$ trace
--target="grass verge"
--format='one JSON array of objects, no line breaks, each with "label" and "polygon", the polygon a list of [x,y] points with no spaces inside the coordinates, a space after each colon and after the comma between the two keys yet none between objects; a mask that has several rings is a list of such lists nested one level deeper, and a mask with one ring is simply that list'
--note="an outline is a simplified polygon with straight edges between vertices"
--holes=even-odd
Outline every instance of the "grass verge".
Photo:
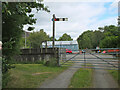
[{"label": "grass verge", "polygon": [[69,88],[91,88],[92,86],[92,82],[93,70],[91,69],[85,68],[87,69],[81,68],[73,75],[73,76],[71,80],[71,82],[69,86]]},{"label": "grass verge", "polygon": [[120,75],[119,77],[120,73],[118,70],[108,70],[108,72],[112,75],[116,82],[118,82],[118,85],[120,89]]},{"label": "grass verge", "polygon": [[48,79],[52,78],[56,76],[63,71],[69,67],[48,67],[41,64],[15,64],[15,68],[11,68],[13,69],[9,70],[10,76],[10,80],[5,88],[39,88],[41,83],[45,81],[47,79]]},{"label": "grass verge", "polygon": [[113,77],[117,82],[118,80],[118,70],[108,70],[108,71]]}]

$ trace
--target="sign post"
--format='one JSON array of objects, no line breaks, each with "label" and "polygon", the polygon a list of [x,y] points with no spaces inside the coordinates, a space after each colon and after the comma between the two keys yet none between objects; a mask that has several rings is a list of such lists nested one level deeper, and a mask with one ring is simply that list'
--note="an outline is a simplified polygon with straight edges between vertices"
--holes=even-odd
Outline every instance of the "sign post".
[{"label": "sign post", "polygon": [[53,45],[52,43],[53,47],[52,45],[53,49],[55,45],[55,21],[68,21],[68,18],[57,18],[56,19],[55,14],[53,14],[53,19],[52,17],[53,25]]},{"label": "sign post", "polygon": [[54,49],[55,41],[55,14],[53,14],[53,47]]}]

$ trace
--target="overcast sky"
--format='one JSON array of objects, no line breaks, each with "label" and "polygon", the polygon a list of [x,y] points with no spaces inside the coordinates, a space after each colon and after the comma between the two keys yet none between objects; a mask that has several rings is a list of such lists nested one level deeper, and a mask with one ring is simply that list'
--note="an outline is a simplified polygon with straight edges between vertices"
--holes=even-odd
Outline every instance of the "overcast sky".
[{"label": "overcast sky", "polygon": [[57,39],[65,33],[69,34],[75,41],[78,37],[80,35],[85,31],[90,30],[98,30],[98,27],[102,27],[106,25],[117,25],[118,9],[118,3],[116,2],[112,2],[112,1],[110,2],[44,2],[45,6],[48,6],[50,10],[50,13],[43,11],[41,11],[37,13],[35,12],[37,11],[33,10],[33,13],[35,13],[35,18],[37,18],[37,23],[33,26],[35,26],[35,31],[39,31],[40,29],[44,29],[45,32],[51,36],[52,36],[52,20],[52,15],[55,14],[56,16],[56,18],[64,18],[62,17],[68,18],[68,21],[56,21],[55,24],[55,36]]}]

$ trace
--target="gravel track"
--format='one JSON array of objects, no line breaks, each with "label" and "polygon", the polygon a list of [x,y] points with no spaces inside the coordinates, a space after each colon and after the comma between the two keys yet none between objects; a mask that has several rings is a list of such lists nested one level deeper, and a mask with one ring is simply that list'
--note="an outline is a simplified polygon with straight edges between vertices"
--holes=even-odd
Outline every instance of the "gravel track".
[{"label": "gravel track", "polygon": [[80,63],[76,63],[78,64],[75,64],[68,69],[63,72],[56,77],[54,79],[45,81],[40,87],[41,88],[68,88],[68,87],[70,83],[70,81],[73,75],[79,68],[73,68],[80,65]]},{"label": "gravel track", "polygon": [[[76,63],[68,69],[63,72],[56,77],[54,79],[45,81],[40,87],[41,88],[68,88],[68,87],[70,83],[70,81],[75,72],[81,67],[81,63]],[[106,70],[102,69],[94,69],[93,84],[93,88],[118,88],[118,84],[113,78]],[[92,64],[100,62],[105,63],[105,62],[99,59],[96,59],[96,57],[87,53],[86,58],[88,58],[92,59],[92,58],[96,60],[97,61],[92,61],[92,62],[87,59],[87,61],[90,63],[91,62],[91,64],[94,63]],[[72,60],[77,60],[81,59],[79,60],[83,59],[83,55],[79,55],[77,56]],[[69,58],[73,56],[74,55],[67,55],[67,58]],[[107,55],[107,59],[108,58],[110,58],[113,56]],[[106,57],[105,55],[100,55],[100,57],[104,57],[102,58]],[[99,63],[98,66],[99,68]],[[97,56],[99,56],[98,54]],[[78,68],[75,68],[76,67]]]}]

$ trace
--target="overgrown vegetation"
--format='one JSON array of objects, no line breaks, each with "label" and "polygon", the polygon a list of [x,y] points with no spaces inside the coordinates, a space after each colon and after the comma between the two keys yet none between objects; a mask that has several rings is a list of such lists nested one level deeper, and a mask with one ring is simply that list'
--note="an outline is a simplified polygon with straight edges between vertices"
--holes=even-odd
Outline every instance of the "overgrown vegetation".
[{"label": "overgrown vegetation", "polygon": [[3,87],[6,88],[40,88],[40,84],[46,80],[46,79],[50,79],[55,77],[57,75],[69,67],[48,67],[41,64],[15,64],[16,68],[13,68],[9,70],[10,75],[10,79],[7,85],[8,86]]},{"label": "overgrown vegetation", "polygon": [[51,60],[45,62],[44,65],[47,66],[52,66],[53,67],[58,66],[57,59],[53,58],[49,59]]}]

